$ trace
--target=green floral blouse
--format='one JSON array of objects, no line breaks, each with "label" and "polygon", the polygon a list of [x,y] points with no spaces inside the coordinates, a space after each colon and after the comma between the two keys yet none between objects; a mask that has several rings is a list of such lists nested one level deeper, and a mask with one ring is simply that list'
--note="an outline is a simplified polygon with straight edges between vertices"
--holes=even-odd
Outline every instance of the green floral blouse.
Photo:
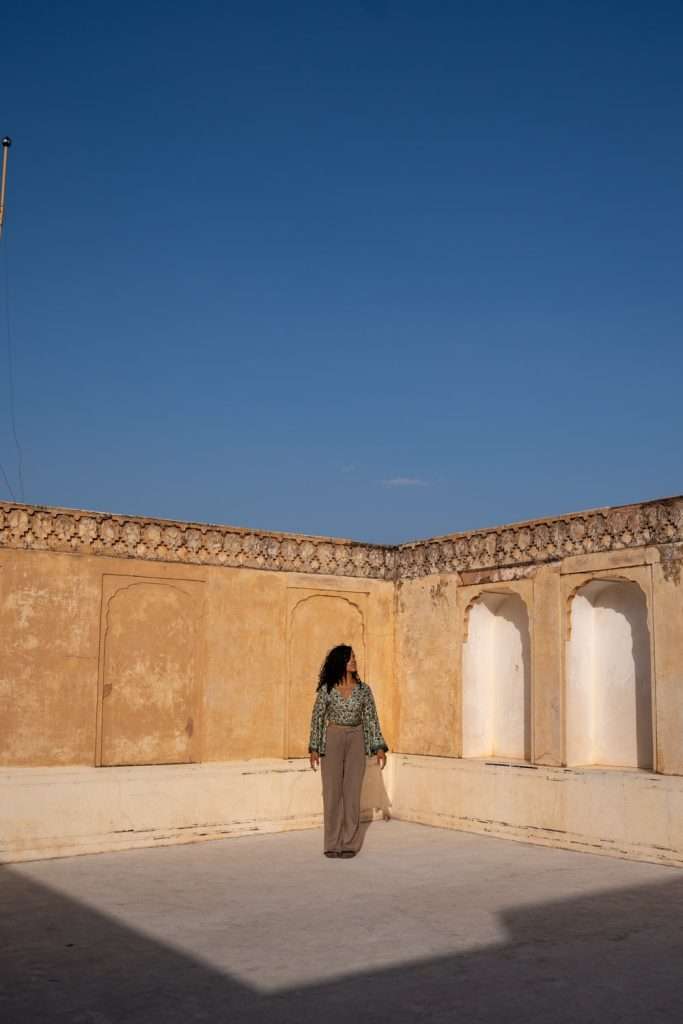
[{"label": "green floral blouse", "polygon": [[327,725],[331,724],[354,726],[362,724],[366,754],[371,755],[380,750],[389,751],[382,734],[373,695],[369,685],[359,681],[347,700],[342,696],[338,687],[334,687],[329,694],[325,685],[318,690],[312,712],[309,745],[309,752],[316,752],[324,756],[326,747]]}]

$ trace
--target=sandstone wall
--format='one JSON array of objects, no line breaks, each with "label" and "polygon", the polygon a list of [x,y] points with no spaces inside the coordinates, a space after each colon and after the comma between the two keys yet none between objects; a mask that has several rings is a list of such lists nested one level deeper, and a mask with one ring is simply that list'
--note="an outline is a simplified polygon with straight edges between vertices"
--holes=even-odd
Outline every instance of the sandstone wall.
[{"label": "sandstone wall", "polygon": [[310,715],[320,663],[329,646],[348,641],[357,649],[361,674],[373,687],[390,745],[394,739],[393,636],[393,584],[385,581],[239,568],[175,564],[83,554],[9,549],[0,550],[0,764],[14,767],[157,765],[305,756]]},{"label": "sandstone wall", "polygon": [[[468,573],[435,574],[397,581],[396,650],[396,686],[399,696],[396,747],[403,753],[461,757],[468,724],[462,717],[468,644],[473,607],[488,597],[518,595],[528,612],[528,636],[524,654],[529,682],[529,738],[527,757],[517,752],[512,759],[541,765],[598,764],[602,766],[646,768],[665,774],[683,774],[683,546],[674,550],[651,546],[621,551],[570,556],[551,564],[502,570],[495,568]],[[566,755],[572,720],[570,674],[581,670],[588,704],[603,699],[602,719],[596,724],[595,747],[578,760]],[[572,636],[572,620],[581,597],[599,585],[625,596],[623,607],[608,607],[594,628],[606,630],[600,650],[595,641]],[[581,669],[572,670],[572,643],[586,643]],[[586,731],[589,726],[580,720],[576,728]],[[481,756],[495,757],[493,748]]]}]

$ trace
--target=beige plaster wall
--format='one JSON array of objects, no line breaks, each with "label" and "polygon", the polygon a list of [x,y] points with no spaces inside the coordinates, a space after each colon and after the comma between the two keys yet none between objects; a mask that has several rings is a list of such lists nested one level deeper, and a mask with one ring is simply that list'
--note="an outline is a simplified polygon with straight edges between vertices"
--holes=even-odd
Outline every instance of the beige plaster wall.
[{"label": "beige plaster wall", "polygon": [[457,756],[460,752],[460,704],[458,682],[458,652],[460,640],[456,602],[458,578],[455,573],[399,581],[396,586],[396,687],[398,695],[398,715],[396,748],[402,752],[450,756]]},{"label": "beige plaster wall", "polygon": [[660,552],[652,564],[654,665],[656,768],[661,773],[683,775],[683,549],[672,552],[678,557],[662,560]]},{"label": "beige plaster wall", "polygon": [[98,689],[98,660],[102,565],[98,569],[87,560],[49,553],[4,551],[0,555],[0,637],[2,648],[0,663],[0,763],[18,765],[94,764]]},{"label": "beige plaster wall", "polygon": [[394,745],[395,691],[393,687],[393,586],[389,581],[211,566],[171,564],[134,559],[9,549],[0,551],[0,764],[8,766],[50,766],[197,763],[306,754],[308,727],[320,662],[327,649],[338,642],[358,643],[362,673],[374,690],[388,744]]},{"label": "beige plaster wall", "polygon": [[573,556],[550,565],[521,567],[516,570],[496,569],[467,573],[435,574],[399,581],[396,588],[396,673],[399,702],[397,748],[401,753],[458,757],[462,754],[463,662],[470,610],[482,595],[518,594],[528,609],[531,650],[531,763],[552,766],[566,765],[567,691],[567,663],[572,601],[579,589],[594,580],[627,581],[637,584],[647,607],[647,629],[651,661],[654,768],[658,773],[683,774],[683,595],[683,546],[673,545]]}]

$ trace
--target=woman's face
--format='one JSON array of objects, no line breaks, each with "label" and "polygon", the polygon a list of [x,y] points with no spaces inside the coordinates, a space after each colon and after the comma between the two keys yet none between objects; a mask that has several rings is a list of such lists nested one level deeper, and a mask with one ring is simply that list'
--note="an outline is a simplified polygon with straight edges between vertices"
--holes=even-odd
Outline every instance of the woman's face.
[{"label": "woman's face", "polygon": [[355,654],[352,649],[345,671],[353,673],[357,672],[357,667],[356,663]]}]

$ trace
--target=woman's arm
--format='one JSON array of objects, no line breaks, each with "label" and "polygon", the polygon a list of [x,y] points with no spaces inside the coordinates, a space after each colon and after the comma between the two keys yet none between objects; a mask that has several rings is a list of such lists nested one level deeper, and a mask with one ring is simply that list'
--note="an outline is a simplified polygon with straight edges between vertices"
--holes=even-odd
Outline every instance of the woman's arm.
[{"label": "woman's arm", "polygon": [[383,767],[386,760],[385,754],[389,749],[382,734],[376,707],[373,694],[369,686],[365,683],[365,688],[363,712],[366,724],[366,729],[369,740],[371,753],[378,755],[378,762]]},{"label": "woman's arm", "polygon": [[325,713],[327,701],[327,692],[326,687],[321,687],[317,692],[316,698],[313,706],[309,740],[309,751],[311,767],[315,768],[319,760],[319,756],[322,742],[322,737]]}]

